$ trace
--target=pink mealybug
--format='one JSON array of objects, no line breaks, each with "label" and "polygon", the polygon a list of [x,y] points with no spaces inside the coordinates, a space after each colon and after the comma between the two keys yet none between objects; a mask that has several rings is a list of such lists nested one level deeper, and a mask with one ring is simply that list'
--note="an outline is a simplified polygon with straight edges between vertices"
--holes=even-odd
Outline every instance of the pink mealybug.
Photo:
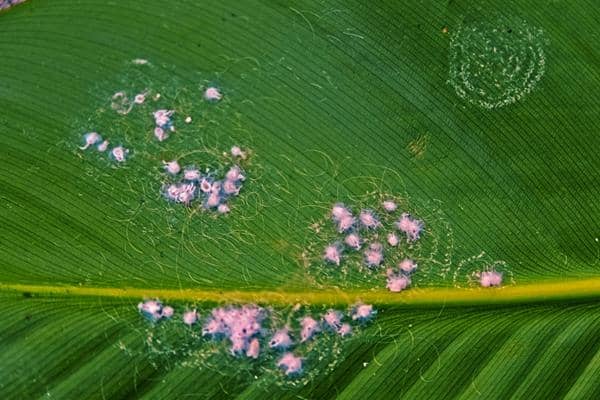
[{"label": "pink mealybug", "polygon": [[353,308],[352,315],[353,320],[365,321],[369,320],[374,317],[376,313],[372,305],[364,304],[358,304]]},{"label": "pink mealybug", "polygon": [[181,170],[181,168],[177,160],[171,160],[173,161],[165,162],[163,161],[164,165],[165,163],[164,168],[166,172],[172,175],[177,175]]},{"label": "pink mealybug", "polygon": [[372,211],[368,210],[361,210],[360,214],[359,215],[359,220],[362,226],[368,229],[377,229],[381,224],[379,220],[377,218]]},{"label": "pink mealybug", "polygon": [[341,259],[341,250],[339,245],[337,244],[331,244],[325,248],[324,254],[323,256],[324,260],[328,263],[332,263],[338,266],[340,265]]},{"label": "pink mealybug", "polygon": [[253,338],[250,342],[246,351],[246,356],[250,358],[256,359],[259,357],[260,345],[259,341],[257,338]]},{"label": "pink mealybug", "polygon": [[500,286],[502,282],[502,274],[501,272],[493,271],[483,271],[480,275],[480,286],[485,287]]},{"label": "pink mealybug", "polygon": [[225,214],[230,212],[230,208],[227,204],[223,203],[221,204],[219,204],[217,208],[217,212],[221,214]]},{"label": "pink mealybug", "polygon": [[139,104],[143,104],[145,100],[146,93],[139,93],[141,94],[137,94],[134,98],[134,103]]},{"label": "pink mealybug", "polygon": [[414,219],[407,213],[403,213],[400,218],[396,223],[396,227],[401,231],[405,233],[408,241],[414,241],[418,239],[423,228],[423,221]]},{"label": "pink mealybug", "polygon": [[162,305],[160,301],[156,300],[146,300],[146,301],[138,304],[138,310],[147,317],[154,321],[159,320],[162,316]]},{"label": "pink mealybug", "polygon": [[103,142],[97,145],[97,150],[101,152],[103,152],[107,150],[108,148],[109,142],[108,140],[104,140]]},{"label": "pink mealybug", "polygon": [[354,227],[356,220],[354,217],[350,216],[346,216],[337,221],[337,226],[338,230],[340,233],[345,232],[349,230]]},{"label": "pink mealybug", "polygon": [[155,127],[154,132],[154,136],[161,142],[167,139],[169,136],[168,132],[165,132],[163,128],[159,127]]},{"label": "pink mealybug", "polygon": [[403,260],[398,264],[398,268],[405,273],[409,274],[413,272],[417,267],[417,264],[412,260],[407,258]]},{"label": "pink mealybug", "polygon": [[190,310],[192,311],[187,311],[183,313],[182,319],[183,321],[186,325],[190,326],[196,323],[198,319],[198,314],[196,310]]},{"label": "pink mealybug", "polygon": [[301,343],[311,339],[314,335],[316,333],[320,331],[320,327],[318,322],[310,316],[305,316],[301,321]]},{"label": "pink mealybug", "polygon": [[326,325],[330,328],[334,330],[340,329],[341,325],[342,314],[340,311],[332,310],[334,309],[330,309],[324,314],[323,319]]},{"label": "pink mealybug", "polygon": [[292,341],[290,337],[288,332],[289,332],[288,328],[284,328],[275,332],[275,333],[269,342],[269,347],[274,348],[285,349],[290,347],[292,345]]},{"label": "pink mealybug", "polygon": [[389,212],[393,212],[397,209],[397,205],[394,201],[390,200],[387,200],[383,202],[382,205],[385,211]]},{"label": "pink mealybug", "polygon": [[226,180],[223,184],[223,190],[225,194],[230,195],[236,195],[236,197],[239,193],[240,189],[236,183],[235,181],[230,180]]},{"label": "pink mealybug", "polygon": [[118,162],[124,162],[126,159],[126,157],[129,152],[130,151],[122,146],[117,146],[111,150],[111,154],[112,158]]},{"label": "pink mealybug", "polygon": [[206,100],[212,101],[216,102],[221,100],[223,96],[219,89],[215,87],[208,87],[204,92],[204,96]]},{"label": "pink mealybug", "polygon": [[387,236],[387,241],[390,246],[394,247],[398,245],[399,244],[399,240],[398,236],[394,233],[389,233]]},{"label": "pink mealybug", "polygon": [[242,172],[239,166],[235,166],[231,167],[226,174],[226,180],[228,180],[236,182],[240,180],[243,181],[245,180],[245,177]]},{"label": "pink mealybug", "polygon": [[334,220],[334,221],[338,221],[344,218],[351,217],[352,217],[352,214],[350,210],[346,207],[345,207],[343,203],[336,203],[332,208],[331,213]]},{"label": "pink mealybug", "polygon": [[375,242],[370,244],[368,249],[364,251],[365,263],[368,267],[377,267],[382,263],[384,258],[383,253],[383,246],[379,243]]},{"label": "pink mealybug", "polygon": [[174,315],[174,311],[173,307],[169,306],[165,306],[162,310],[162,317],[166,318],[170,318]]},{"label": "pink mealybug", "polygon": [[216,207],[220,204],[221,200],[221,198],[218,193],[219,192],[211,192],[205,203],[205,207],[208,208],[212,208]]},{"label": "pink mealybug", "polygon": [[162,128],[169,127],[171,122],[170,117],[174,114],[174,110],[159,109],[161,110],[154,111],[153,116],[155,120],[155,125]]},{"label": "pink mealybug", "polygon": [[205,193],[210,193],[211,191],[212,185],[210,181],[205,178],[202,178],[202,180],[200,183],[200,190]]},{"label": "pink mealybug", "polygon": [[392,292],[399,292],[407,288],[410,284],[410,278],[402,274],[396,274],[390,269],[388,269],[387,274],[387,283],[386,287]]},{"label": "pink mealybug", "polygon": [[246,157],[246,152],[242,151],[242,149],[238,146],[233,146],[230,151],[232,157],[237,158],[245,159]]},{"label": "pink mealybug", "polygon": [[192,168],[186,168],[184,171],[184,179],[190,181],[196,181],[200,180],[201,176],[201,175],[198,169]]},{"label": "pink mealybug", "polygon": [[344,240],[344,243],[349,247],[356,250],[359,250],[361,246],[361,240],[358,234],[354,233],[351,233],[346,236]]},{"label": "pink mealybug", "polygon": [[337,332],[343,337],[348,336],[352,334],[352,329],[351,325],[347,323],[343,323],[339,328]]},{"label": "pink mealybug", "polygon": [[296,356],[295,357],[293,353],[289,352],[283,355],[279,360],[277,364],[278,367],[283,368],[286,375],[289,375],[301,372],[302,368],[302,358]]},{"label": "pink mealybug", "polygon": [[84,135],[85,146],[80,147],[81,150],[85,150],[91,146],[94,145],[99,142],[102,141],[102,137],[96,132],[91,132]]},{"label": "pink mealybug", "polygon": [[177,199],[178,202],[188,205],[193,200],[195,196],[196,188],[194,184],[183,184],[179,187],[179,191]]}]

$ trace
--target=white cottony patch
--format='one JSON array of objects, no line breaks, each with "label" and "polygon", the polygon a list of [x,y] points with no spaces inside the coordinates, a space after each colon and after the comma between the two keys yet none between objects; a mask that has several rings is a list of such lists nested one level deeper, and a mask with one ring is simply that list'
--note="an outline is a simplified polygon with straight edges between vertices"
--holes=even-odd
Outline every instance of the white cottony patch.
[{"label": "white cottony patch", "polygon": [[546,62],[544,48],[546,40],[542,30],[532,27],[524,21],[517,18],[501,18],[491,21],[466,23],[459,27],[453,35],[450,44],[450,61],[449,82],[454,88],[458,96],[485,109],[493,109],[505,106],[518,101],[533,90],[544,75]]}]

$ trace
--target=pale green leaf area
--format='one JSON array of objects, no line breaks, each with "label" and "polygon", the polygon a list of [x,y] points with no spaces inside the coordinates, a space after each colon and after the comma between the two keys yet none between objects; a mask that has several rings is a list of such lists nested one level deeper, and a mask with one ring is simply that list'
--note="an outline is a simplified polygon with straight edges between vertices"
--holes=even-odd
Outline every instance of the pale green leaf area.
[{"label": "pale green leaf area", "polygon": [[[238,398],[460,399],[600,399],[600,157],[600,65],[599,8],[593,0],[553,1],[164,1],[30,0],[0,14],[0,399]],[[378,315],[344,340],[324,335],[300,348],[307,351],[303,375],[287,377],[277,369],[271,353],[256,362],[229,354],[224,343],[213,343],[179,322],[181,309],[196,306],[204,317],[215,304],[256,303],[284,316],[298,302],[315,315],[333,306],[344,310],[361,300],[374,303]],[[322,261],[323,247],[339,238],[329,217],[330,207],[337,202],[376,210],[388,227],[403,210],[424,221],[425,229],[417,243],[402,243],[391,259],[413,258],[419,263],[409,288],[399,294],[387,292],[385,273],[361,269],[361,254],[347,255],[339,269]],[[248,177],[226,216],[165,201],[163,162],[173,159],[223,172],[232,161],[226,154],[234,144],[245,148],[249,156],[240,163]],[[122,166],[93,149],[80,150],[84,133],[94,131],[132,151]],[[178,318],[154,324],[138,314],[137,302],[157,296],[175,306]],[[176,131],[163,143],[154,139],[152,111],[174,108]],[[148,100],[122,116],[111,108],[111,96],[122,90],[131,97],[148,90]],[[505,279],[501,288],[479,288],[476,272],[495,267]],[[225,96],[213,104],[202,98],[202,89],[215,84]],[[377,208],[392,197],[402,209],[389,216]]]}]

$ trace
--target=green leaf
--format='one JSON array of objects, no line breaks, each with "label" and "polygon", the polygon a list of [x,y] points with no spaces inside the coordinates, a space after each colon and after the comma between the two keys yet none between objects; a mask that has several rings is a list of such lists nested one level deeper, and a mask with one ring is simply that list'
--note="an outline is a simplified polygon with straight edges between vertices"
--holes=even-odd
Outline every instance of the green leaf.
[{"label": "green leaf", "polygon": [[[600,398],[600,308],[600,242],[598,99],[600,91],[600,43],[593,38],[600,12],[587,0],[543,4],[513,0],[505,2],[279,1],[100,1],[32,0],[0,13],[0,397],[5,398],[365,398]],[[135,305],[146,297],[159,297],[178,308],[197,307],[204,316],[216,304],[256,303],[284,316],[298,302],[315,315],[330,307],[345,309],[358,301],[374,302],[378,316],[346,340],[324,338],[309,344],[304,376],[286,378],[273,364],[237,359],[174,321],[154,325],[140,316]],[[356,270],[358,257],[337,270],[321,263],[322,248],[338,237],[329,225],[327,211],[336,201],[372,208],[389,195],[404,209],[425,220],[424,237],[401,252],[419,261],[409,289],[398,294],[385,290],[385,275]],[[163,161],[175,159],[222,170],[229,147],[240,144],[250,152],[242,167],[249,176],[227,217],[167,203],[161,193]],[[80,150],[82,135],[93,130],[131,149],[131,159],[119,167],[97,152]],[[152,113],[159,106],[175,108],[177,132],[162,144],[153,139]],[[147,89],[162,96],[121,115],[111,110],[111,97],[121,90],[133,95]],[[503,288],[479,288],[475,273],[491,266],[504,272]],[[211,104],[202,99],[201,88],[215,84],[225,93],[222,101]]]}]

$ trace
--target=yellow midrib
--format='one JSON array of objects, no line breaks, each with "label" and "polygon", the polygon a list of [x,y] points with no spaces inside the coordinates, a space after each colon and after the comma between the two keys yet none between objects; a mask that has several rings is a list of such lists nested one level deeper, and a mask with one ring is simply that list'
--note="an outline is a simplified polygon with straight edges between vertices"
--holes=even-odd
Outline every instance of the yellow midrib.
[{"label": "yellow midrib", "polygon": [[9,284],[0,284],[0,290],[43,295],[96,296],[103,297],[140,299],[147,298],[159,298],[165,300],[176,300],[245,303],[265,303],[277,305],[288,305],[296,302],[314,304],[349,304],[359,301],[376,304],[405,305],[466,304],[496,304],[565,299],[600,298],[600,278],[559,282],[544,282],[497,288],[475,288],[471,289],[449,288],[414,288],[398,293],[393,293],[383,290],[349,290],[333,289],[298,291],[255,291],[200,289],[173,289],[127,288]]}]

